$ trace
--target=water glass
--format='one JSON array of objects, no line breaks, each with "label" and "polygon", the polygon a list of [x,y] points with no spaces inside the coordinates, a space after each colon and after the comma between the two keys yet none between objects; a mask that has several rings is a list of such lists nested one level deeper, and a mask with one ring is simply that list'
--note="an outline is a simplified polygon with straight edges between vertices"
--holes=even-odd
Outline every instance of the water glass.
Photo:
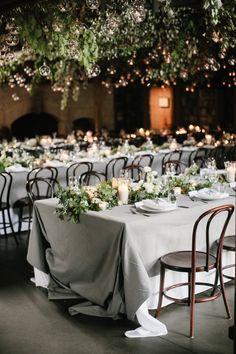
[{"label": "water glass", "polygon": [[216,169],[216,161],[213,157],[209,157],[209,159],[208,157],[205,163],[207,168],[210,169]]},{"label": "water glass", "polygon": [[78,180],[76,176],[69,176],[69,185],[71,188],[75,188],[78,187]]},{"label": "water glass", "polygon": [[166,164],[166,175],[169,176],[174,176],[176,172],[176,165],[173,163],[170,163]]}]

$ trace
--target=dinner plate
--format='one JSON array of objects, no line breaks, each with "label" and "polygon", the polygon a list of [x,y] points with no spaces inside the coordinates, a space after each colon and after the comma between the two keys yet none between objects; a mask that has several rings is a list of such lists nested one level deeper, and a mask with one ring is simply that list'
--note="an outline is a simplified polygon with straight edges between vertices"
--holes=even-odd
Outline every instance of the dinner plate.
[{"label": "dinner plate", "polygon": [[175,205],[171,206],[167,208],[153,209],[150,208],[146,206],[142,205],[140,205],[139,208],[143,211],[151,213],[155,213],[166,212],[171,211],[176,209],[178,207]]},{"label": "dinner plate", "polygon": [[229,197],[229,194],[227,193],[222,193],[218,192],[214,193],[214,191],[211,195],[211,193],[203,192],[198,192],[196,196],[200,199],[205,200],[209,200],[207,201],[214,200],[223,199]]}]

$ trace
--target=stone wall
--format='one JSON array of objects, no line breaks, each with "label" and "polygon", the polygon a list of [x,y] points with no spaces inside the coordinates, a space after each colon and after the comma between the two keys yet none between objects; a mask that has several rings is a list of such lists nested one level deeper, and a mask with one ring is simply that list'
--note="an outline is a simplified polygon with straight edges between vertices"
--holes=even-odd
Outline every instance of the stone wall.
[{"label": "stone wall", "polygon": [[[95,125],[97,129],[104,127],[110,130],[114,130],[114,112],[113,93],[109,95],[105,88],[96,84],[89,84],[86,89],[81,89],[81,91],[77,102],[74,102],[70,97],[66,108],[62,111],[60,108],[61,94],[53,92],[49,86],[41,86],[35,94],[31,97],[23,88],[16,88],[12,89],[7,86],[0,88],[0,129],[3,127],[11,127],[11,124],[18,118],[27,113],[34,112],[38,113],[42,112],[46,112],[51,114],[58,118],[59,122],[58,127],[58,133],[61,135],[65,135],[70,132],[73,126],[73,120],[83,117],[87,117],[95,119]],[[14,92],[21,98],[17,101],[14,101],[11,96]]]}]

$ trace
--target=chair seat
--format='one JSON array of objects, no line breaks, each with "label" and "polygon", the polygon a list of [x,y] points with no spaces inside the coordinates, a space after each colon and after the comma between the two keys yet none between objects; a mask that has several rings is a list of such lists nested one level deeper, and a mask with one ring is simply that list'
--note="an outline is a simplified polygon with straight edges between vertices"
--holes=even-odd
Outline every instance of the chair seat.
[{"label": "chair seat", "polygon": [[223,249],[231,251],[236,251],[235,242],[235,240],[236,236],[234,235],[229,235],[231,236],[226,236],[224,239]]},{"label": "chair seat", "polygon": [[10,208],[9,204],[5,202],[0,202],[0,210],[4,210]]},{"label": "chair seat", "polygon": [[[180,252],[175,252],[167,254],[161,257],[160,261],[164,264],[166,268],[179,271],[188,272],[192,271],[192,252],[190,251],[178,251]],[[206,253],[204,252],[196,252],[196,272],[198,272],[205,271],[206,265]],[[209,265],[209,269],[214,269],[216,260],[214,256],[210,255]]]},{"label": "chair seat", "polygon": [[30,205],[30,201],[29,197],[26,196],[26,197],[21,198],[16,201],[13,205],[13,208],[18,208],[26,206],[29,206]]}]

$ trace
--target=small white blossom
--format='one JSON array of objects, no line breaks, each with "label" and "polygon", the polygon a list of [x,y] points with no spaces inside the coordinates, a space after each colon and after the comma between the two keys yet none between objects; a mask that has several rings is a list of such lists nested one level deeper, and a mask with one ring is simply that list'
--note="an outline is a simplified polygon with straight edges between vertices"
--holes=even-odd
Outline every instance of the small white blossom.
[{"label": "small white blossom", "polygon": [[144,168],[144,173],[147,173],[152,171],[151,168],[152,167],[146,166]]},{"label": "small white blossom", "polygon": [[107,203],[103,201],[104,202],[100,202],[99,204],[99,208],[103,211],[107,209]]},{"label": "small white blossom", "polygon": [[146,183],[143,184],[144,187],[147,193],[153,193],[154,189],[154,185],[151,183],[146,182]]}]

